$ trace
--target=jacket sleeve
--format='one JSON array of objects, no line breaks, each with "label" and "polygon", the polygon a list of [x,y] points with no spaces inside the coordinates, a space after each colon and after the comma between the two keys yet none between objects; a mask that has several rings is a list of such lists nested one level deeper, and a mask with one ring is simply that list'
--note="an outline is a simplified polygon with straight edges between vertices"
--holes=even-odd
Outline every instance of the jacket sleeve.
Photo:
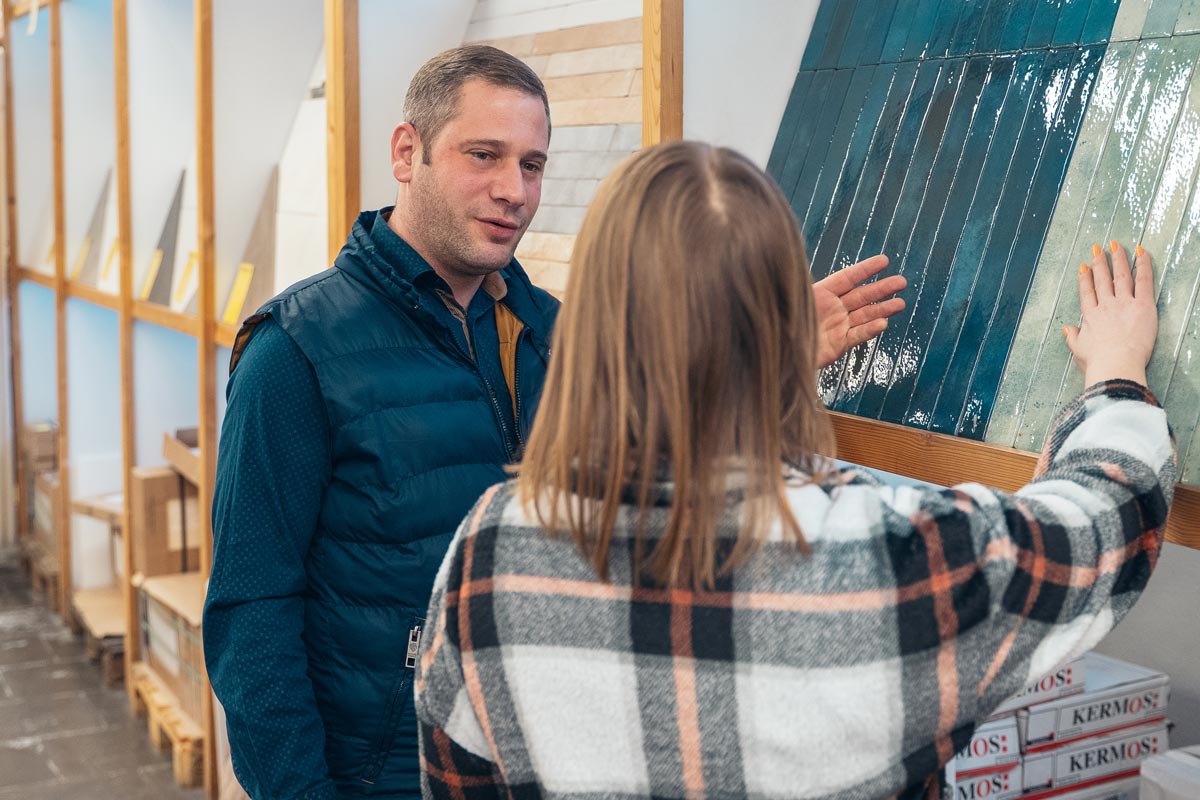
[{"label": "jacket sleeve", "polygon": [[[930,662],[929,707],[940,709],[941,719],[930,723],[942,735],[988,715],[999,704],[1066,661],[1095,646],[1133,606],[1148,581],[1158,557],[1177,475],[1174,444],[1163,409],[1145,387],[1124,380],[1095,384],[1062,410],[1049,436],[1032,481],[1013,495],[970,483],[942,491],[890,490],[892,510],[901,513],[916,545],[892,557],[901,595],[914,599],[899,606],[902,640],[921,643],[940,660]],[[926,622],[923,630],[904,629],[905,613],[923,602],[933,613],[912,617]]]},{"label": "jacket sleeve", "polygon": [[325,731],[316,706],[302,634],[304,622],[305,562],[330,474],[329,426],[316,379],[310,364],[287,334],[269,318],[260,322],[234,371],[227,390],[228,406],[221,432],[213,506],[214,556],[203,621],[204,651],[212,686],[225,711],[235,773],[244,789],[254,798],[300,798],[319,800],[339,797],[324,760]]}]

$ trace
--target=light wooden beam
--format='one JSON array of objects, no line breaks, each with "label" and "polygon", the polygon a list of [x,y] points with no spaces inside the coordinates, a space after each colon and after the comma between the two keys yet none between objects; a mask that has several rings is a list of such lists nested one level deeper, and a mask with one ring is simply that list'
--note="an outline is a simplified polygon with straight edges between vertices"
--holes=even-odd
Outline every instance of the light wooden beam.
[{"label": "light wooden beam", "polygon": [[[214,167],[214,81],[213,0],[194,0],[194,26],[196,66],[197,174],[199,277],[199,323],[198,350],[199,404],[198,435],[201,464],[198,501],[201,508],[199,554],[201,575],[207,577],[211,570],[212,550],[211,512],[216,458],[216,386],[215,377],[216,281]],[[215,721],[212,690],[205,675],[202,687],[202,718],[199,722],[205,737],[203,771],[206,794],[212,800],[216,800],[220,791],[216,757]],[[225,3],[225,9],[232,10],[232,4]]]},{"label": "light wooden beam", "polygon": [[[1033,476],[1038,458],[1037,454],[953,436],[832,412],[831,416],[837,437],[838,457],[844,460],[942,486],[949,486],[967,481],[978,482],[1012,493],[1026,484]],[[1181,485],[1177,487],[1167,525],[1166,540],[1177,544],[1200,549],[1200,488]]]},{"label": "light wooden beam", "polygon": [[52,290],[56,288],[56,281],[54,273],[47,273],[27,267],[18,267],[16,270],[17,281],[28,281]]},{"label": "light wooden beam", "polygon": [[[122,588],[125,622],[124,675],[133,676],[133,665],[140,660],[141,632],[137,590],[132,584],[134,569],[132,530],[130,523],[132,488],[132,471],[136,464],[136,421],[134,395],[133,327],[134,323],[133,294],[132,222],[129,78],[128,0],[113,0],[114,90],[116,137],[116,155],[115,160],[119,255],[119,363],[121,390],[122,490],[125,501],[122,516]],[[136,708],[134,680],[125,680],[130,706]]]},{"label": "light wooden beam", "polygon": [[55,243],[56,321],[58,439],[58,473],[60,485],[60,506],[56,511],[59,522],[59,574],[60,610],[65,619],[70,614],[73,586],[71,565],[72,541],[71,531],[69,445],[70,440],[67,350],[67,313],[65,206],[64,119],[61,32],[61,0],[49,0],[49,34],[51,91],[54,239]]},{"label": "light wooden beam", "polygon": [[347,238],[360,207],[361,182],[360,151],[359,26],[358,0],[325,0],[325,19],[328,225],[328,257],[331,263]]},{"label": "light wooden beam", "polygon": [[68,297],[80,299],[95,305],[119,312],[121,308],[121,300],[119,296],[104,291],[96,287],[74,281],[68,280],[66,285]]},{"label": "light wooden beam", "polygon": [[34,11],[50,6],[52,0],[17,0],[8,5],[10,21],[27,16]]},{"label": "light wooden beam", "polygon": [[643,146],[649,146],[663,142],[683,139],[683,0],[643,0],[643,111],[642,116]]},{"label": "light wooden beam", "polygon": [[[29,535],[29,511],[26,482],[22,432],[24,425],[22,352],[20,330],[19,284],[22,278],[17,257],[19,242],[16,207],[16,168],[15,137],[11,67],[12,63],[10,50],[6,45],[3,49],[4,90],[5,170],[5,211],[8,249],[5,255],[5,272],[9,305],[10,364],[12,387],[14,476],[17,488],[17,511],[16,530],[18,539]],[[9,41],[10,9],[5,3],[2,7],[4,40]]]}]

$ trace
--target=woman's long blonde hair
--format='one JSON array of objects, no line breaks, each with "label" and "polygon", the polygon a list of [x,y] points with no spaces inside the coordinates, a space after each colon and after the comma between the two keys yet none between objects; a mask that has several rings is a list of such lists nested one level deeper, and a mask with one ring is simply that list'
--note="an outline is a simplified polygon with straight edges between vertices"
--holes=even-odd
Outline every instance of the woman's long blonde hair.
[{"label": "woman's long blonde hair", "polygon": [[[607,579],[609,547],[623,497],[636,499],[639,538],[659,480],[672,482],[666,528],[637,567],[660,584],[705,588],[759,547],[769,525],[778,520],[806,553],[807,544],[786,499],[782,463],[813,473],[820,470],[816,453],[832,453],[833,433],[816,389],[817,328],[809,270],[797,222],[777,185],[744,156],[727,149],[684,141],[647,148],[631,157],[605,182],[587,214],[575,247],[565,301],[558,318],[544,393],[519,474],[520,498],[549,532],[569,531],[602,580]],[[737,541],[718,565],[717,526],[726,509],[730,474],[735,472],[746,501]]]}]

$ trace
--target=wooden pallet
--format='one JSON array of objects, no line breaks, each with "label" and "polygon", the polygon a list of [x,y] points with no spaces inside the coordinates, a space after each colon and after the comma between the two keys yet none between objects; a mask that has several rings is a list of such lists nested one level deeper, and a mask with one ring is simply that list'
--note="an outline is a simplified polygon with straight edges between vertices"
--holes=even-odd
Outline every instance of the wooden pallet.
[{"label": "wooden pallet", "polygon": [[48,608],[56,613],[60,612],[59,591],[59,576],[57,558],[50,554],[46,554],[32,560],[31,584],[34,592],[38,594],[43,594]]},{"label": "wooden pallet", "polygon": [[97,589],[75,591],[73,600],[74,608],[72,628],[78,628],[85,638],[86,653],[90,659],[100,663],[104,684],[110,688],[123,680],[124,672],[123,656],[126,627],[123,591],[118,586]]},{"label": "wooden pallet", "polygon": [[172,751],[174,774],[177,785],[186,788],[202,786],[205,745],[205,739],[202,729],[182,711],[178,701],[157,676],[143,662],[132,665],[130,678],[133,682],[135,709],[139,716],[144,714],[147,718],[149,735],[153,746],[162,752]]}]

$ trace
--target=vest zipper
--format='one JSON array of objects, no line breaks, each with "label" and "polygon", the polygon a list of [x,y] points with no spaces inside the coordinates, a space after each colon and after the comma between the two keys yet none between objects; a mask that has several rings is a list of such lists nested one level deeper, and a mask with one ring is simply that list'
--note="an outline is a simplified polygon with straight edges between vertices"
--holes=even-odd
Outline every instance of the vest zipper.
[{"label": "vest zipper", "polygon": [[521,419],[522,404],[521,400],[522,394],[520,388],[520,362],[521,340],[528,330],[525,326],[518,335],[514,357],[514,384],[513,388],[515,404],[514,420],[516,429],[516,436],[519,452],[522,456],[525,442],[521,433],[522,424]]},{"label": "vest zipper", "polygon": [[422,633],[422,626],[419,622],[410,630],[407,647],[405,666],[410,669],[415,669],[417,662]]}]

